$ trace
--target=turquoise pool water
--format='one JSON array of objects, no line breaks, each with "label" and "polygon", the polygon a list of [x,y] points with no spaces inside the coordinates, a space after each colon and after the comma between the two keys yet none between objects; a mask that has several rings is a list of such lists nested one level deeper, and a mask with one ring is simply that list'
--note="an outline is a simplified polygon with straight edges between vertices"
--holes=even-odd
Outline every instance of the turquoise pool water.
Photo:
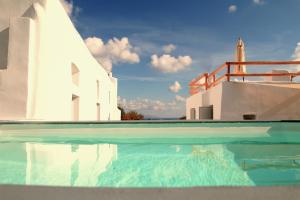
[{"label": "turquoise pool water", "polygon": [[300,123],[282,122],[263,122],[258,123],[133,123],[99,124],[0,124],[0,184],[42,185],[63,186],[112,187],[182,187],[205,186],[247,186],[300,185]]}]

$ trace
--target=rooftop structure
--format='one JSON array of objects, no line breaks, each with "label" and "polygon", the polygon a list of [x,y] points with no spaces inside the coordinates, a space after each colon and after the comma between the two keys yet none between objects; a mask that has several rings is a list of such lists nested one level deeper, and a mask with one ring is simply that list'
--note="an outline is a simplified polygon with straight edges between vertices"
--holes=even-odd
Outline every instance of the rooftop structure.
[{"label": "rooftop structure", "polygon": [[[261,72],[265,66],[275,66],[286,67],[292,65],[300,65],[300,61],[245,61],[245,49],[243,41],[239,39],[237,45],[237,61],[225,63],[211,73],[203,73],[189,83],[190,91],[191,96],[187,99],[186,106],[186,111],[187,119],[192,120],[241,120],[248,119],[265,120],[300,119],[300,110],[299,106],[300,100],[300,84],[294,81],[295,77],[300,76],[300,72],[290,72],[286,69],[280,70],[272,70],[272,72]],[[245,68],[258,67],[258,73],[247,73]],[[250,81],[251,76],[254,80]]]}]

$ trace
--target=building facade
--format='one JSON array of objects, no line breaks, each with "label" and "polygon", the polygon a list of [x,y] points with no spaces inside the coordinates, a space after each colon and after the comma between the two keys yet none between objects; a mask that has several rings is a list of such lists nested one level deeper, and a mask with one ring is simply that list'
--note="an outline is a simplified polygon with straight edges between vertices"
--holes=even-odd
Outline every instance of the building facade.
[{"label": "building facade", "polygon": [[75,28],[68,15],[61,4],[59,0],[0,0],[0,120],[52,120],[56,121],[81,120],[120,120],[120,112],[117,106],[117,93],[118,81],[99,64],[93,57],[89,51],[80,35]]},{"label": "building facade", "polygon": [[189,97],[186,102],[186,115],[188,120],[224,120],[228,121],[255,120],[300,120],[300,83],[280,82],[249,82],[231,81],[229,82],[225,81],[208,90],[200,92]]},{"label": "building facade", "polygon": [[[292,65],[300,65],[300,61],[246,61],[245,49],[245,45],[240,37],[236,47],[236,61],[232,62],[227,62],[212,72],[210,73],[204,73],[191,81],[189,85],[191,96],[186,99],[186,118],[189,120],[230,120],[236,121],[247,120],[300,120],[300,83],[293,80],[300,75],[300,72],[288,72],[288,67]],[[262,72],[264,66],[278,67],[283,68],[279,70],[276,68],[269,72]],[[246,66],[250,71],[253,66],[260,67],[254,71],[247,73]]]}]

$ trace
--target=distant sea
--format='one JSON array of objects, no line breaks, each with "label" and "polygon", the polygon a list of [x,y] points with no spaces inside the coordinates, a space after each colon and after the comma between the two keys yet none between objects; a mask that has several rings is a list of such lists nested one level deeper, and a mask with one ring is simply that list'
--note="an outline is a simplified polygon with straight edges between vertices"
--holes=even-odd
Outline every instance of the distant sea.
[{"label": "distant sea", "polygon": [[166,118],[152,117],[147,117],[143,120],[179,120],[179,118]]}]

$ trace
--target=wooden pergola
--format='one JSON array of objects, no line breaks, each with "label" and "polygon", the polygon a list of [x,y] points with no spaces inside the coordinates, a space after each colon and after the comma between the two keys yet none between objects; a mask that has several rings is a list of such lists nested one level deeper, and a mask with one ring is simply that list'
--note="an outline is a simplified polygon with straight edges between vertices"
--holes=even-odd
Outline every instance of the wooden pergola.
[{"label": "wooden pergola", "polygon": [[[294,77],[300,76],[300,72],[294,73],[231,73],[233,66],[241,65],[250,66],[260,66],[260,67],[268,65],[270,66],[273,65],[281,65],[285,66],[292,65],[300,65],[300,61],[248,61],[246,62],[227,62],[222,65],[211,73],[204,73],[200,75],[189,83],[190,90],[190,94],[192,95],[197,94],[200,90],[201,88],[205,88],[205,90],[207,90],[225,80],[229,82],[230,80],[231,82],[231,77],[242,77],[244,81],[245,76],[246,77],[290,77],[290,81],[292,82]],[[218,74],[223,71],[225,71],[226,72],[220,75]]]}]

